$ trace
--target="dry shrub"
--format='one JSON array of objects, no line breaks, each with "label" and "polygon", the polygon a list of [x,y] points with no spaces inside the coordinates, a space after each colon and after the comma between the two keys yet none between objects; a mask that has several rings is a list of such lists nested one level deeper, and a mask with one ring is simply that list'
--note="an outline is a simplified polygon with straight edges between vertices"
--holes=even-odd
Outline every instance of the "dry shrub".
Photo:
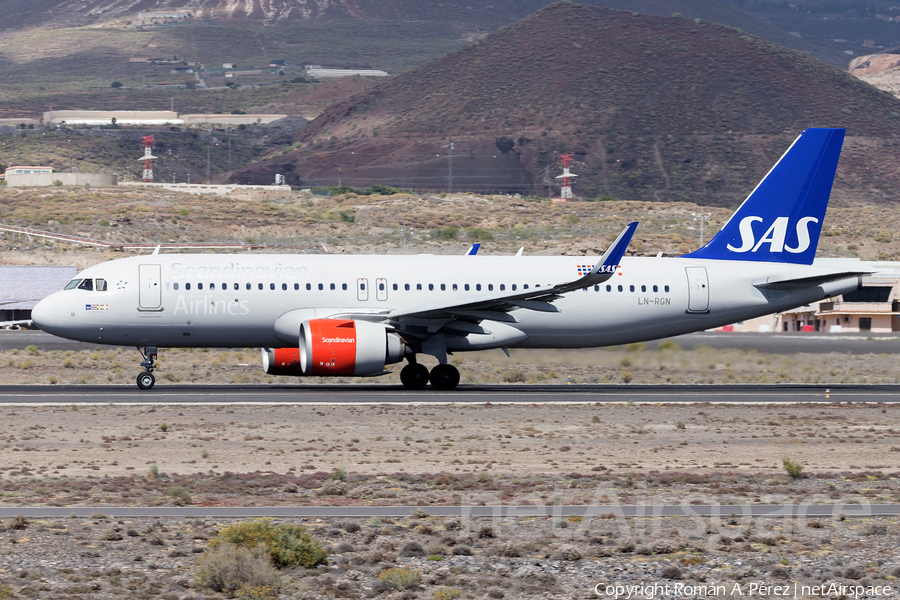
[{"label": "dry shrub", "polygon": [[23,515],[17,515],[6,520],[4,524],[3,529],[8,531],[11,530],[23,530],[27,528],[29,524],[28,519]]},{"label": "dry shrub", "polygon": [[412,589],[418,587],[422,581],[422,576],[418,571],[402,567],[398,567],[388,569],[377,576],[389,589],[402,590]]},{"label": "dry shrub", "polygon": [[412,541],[408,541],[402,545],[398,556],[405,557],[421,557],[426,555],[425,550],[418,542]]},{"label": "dry shrub", "polygon": [[676,580],[681,579],[682,575],[681,569],[675,565],[668,565],[662,569],[660,574],[662,578]]},{"label": "dry shrub", "polygon": [[349,521],[341,524],[341,526],[346,532],[351,533],[355,533],[361,531],[361,526],[355,522]]},{"label": "dry shrub", "polygon": [[[225,542],[208,549],[197,561],[195,578],[200,586],[235,597],[242,590],[271,590],[270,596],[276,594],[281,587],[280,575],[272,565],[265,549],[261,547],[250,548]],[[252,596],[248,597],[264,597],[266,596]]]},{"label": "dry shrub", "polygon": [[313,567],[327,563],[327,554],[318,541],[311,537],[302,526],[284,524],[272,525],[268,518],[254,521],[239,523],[222,530],[209,544],[213,547],[226,543],[248,548],[264,547],[273,565],[279,568]]},{"label": "dry shrub", "polygon": [[560,547],[554,555],[554,559],[560,561],[577,561],[582,559],[582,554],[576,547],[569,545]]}]

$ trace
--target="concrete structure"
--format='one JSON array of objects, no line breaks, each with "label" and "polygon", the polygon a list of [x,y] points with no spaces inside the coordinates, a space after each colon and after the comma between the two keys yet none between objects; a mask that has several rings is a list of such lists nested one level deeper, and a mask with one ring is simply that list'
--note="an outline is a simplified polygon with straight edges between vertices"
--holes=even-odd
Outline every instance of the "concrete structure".
[{"label": "concrete structure", "polygon": [[207,114],[190,114],[180,115],[185,125],[191,126],[202,125],[238,126],[242,124],[247,125],[267,124],[286,117],[286,115],[280,114],[218,114],[211,113]]},{"label": "concrete structure", "polygon": [[252,199],[257,196],[280,195],[291,193],[291,187],[287,185],[272,185],[268,186],[231,184],[219,185],[215,184],[157,183],[129,182],[122,182],[118,185],[154,188],[158,188],[168,190],[201,195],[206,194],[212,194],[223,197],[228,195],[237,196],[239,192],[246,192],[246,199]]},{"label": "concrete structure", "polygon": [[179,117],[178,113],[170,111],[86,111],[61,110],[45,112],[43,116],[45,124],[90,125],[110,125],[114,117],[117,125],[180,125],[184,123]]},{"label": "concrete structure", "polygon": [[48,124],[85,125],[95,126],[111,124],[114,117],[116,124],[122,126],[130,125],[147,126],[177,126],[217,125],[228,126],[266,124],[286,117],[282,114],[222,114],[210,113],[181,115],[171,111],[49,111],[44,113],[44,122]]},{"label": "concrete structure", "polygon": [[309,65],[306,69],[308,76],[316,79],[339,78],[357,75],[367,77],[387,77],[390,75],[386,72],[381,70],[365,69],[328,69],[313,65]]},{"label": "concrete structure", "polygon": [[0,266],[0,322],[30,320],[31,311],[38,301],[54,292],[62,289],[76,274],[76,267],[72,266]]},{"label": "concrete structure", "polygon": [[9,174],[23,174],[46,173],[53,173],[53,167],[33,166],[12,166],[7,168],[3,174],[0,174],[0,180],[4,180]]},{"label": "concrete structure", "polygon": [[10,126],[14,128],[18,128],[18,126],[24,124],[26,127],[30,125],[36,127],[40,126],[42,122],[38,119],[28,118],[0,118],[0,125],[5,125]]},{"label": "concrete structure", "polygon": [[149,12],[138,12],[138,19],[148,20],[157,19],[187,19],[191,14],[187,11],[153,11]]},{"label": "concrete structure", "polygon": [[7,174],[7,186],[12,187],[51,186],[56,184],[58,180],[61,185],[72,186],[83,186],[104,187],[117,185],[118,179],[116,175],[88,173],[46,173],[16,174]]}]

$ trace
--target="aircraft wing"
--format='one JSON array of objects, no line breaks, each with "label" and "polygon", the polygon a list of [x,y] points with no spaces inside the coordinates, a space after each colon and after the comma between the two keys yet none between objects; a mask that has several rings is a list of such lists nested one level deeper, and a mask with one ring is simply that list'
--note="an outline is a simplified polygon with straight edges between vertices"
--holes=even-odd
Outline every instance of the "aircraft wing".
[{"label": "aircraft wing", "polygon": [[558,312],[559,308],[552,304],[554,300],[559,299],[563,294],[603,283],[614,275],[638,224],[634,221],[626,227],[595,265],[589,273],[576,280],[560,283],[548,288],[537,288],[512,294],[497,294],[480,296],[464,303],[443,304],[394,310],[385,315],[392,320],[421,319],[486,319],[516,323],[516,319],[506,313],[519,308],[548,312]]}]

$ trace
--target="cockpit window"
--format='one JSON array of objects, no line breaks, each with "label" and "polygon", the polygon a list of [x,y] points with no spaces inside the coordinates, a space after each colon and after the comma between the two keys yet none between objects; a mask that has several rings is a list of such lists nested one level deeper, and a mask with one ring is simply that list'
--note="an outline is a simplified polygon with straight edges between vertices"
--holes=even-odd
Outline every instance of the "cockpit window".
[{"label": "cockpit window", "polygon": [[106,280],[101,278],[97,278],[95,281],[95,287],[96,291],[107,291],[107,284]]},{"label": "cockpit window", "polygon": [[79,289],[89,291],[93,291],[93,279],[87,279],[83,280],[76,288]]},{"label": "cockpit window", "polygon": [[80,279],[74,279],[69,282],[64,288],[65,290],[69,290],[77,288],[82,281],[82,279],[78,278]]}]

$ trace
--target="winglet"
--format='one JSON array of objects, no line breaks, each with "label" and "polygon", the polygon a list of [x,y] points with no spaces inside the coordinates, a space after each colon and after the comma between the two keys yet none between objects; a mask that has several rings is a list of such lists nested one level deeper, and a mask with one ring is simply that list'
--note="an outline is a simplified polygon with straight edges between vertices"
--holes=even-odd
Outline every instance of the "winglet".
[{"label": "winglet", "polygon": [[564,293],[599,284],[605,282],[614,275],[638,225],[638,222],[632,222],[621,233],[603,255],[588,274],[572,282],[557,285],[552,288],[555,293]]},{"label": "winglet", "polygon": [[[588,275],[592,277],[598,274],[607,274],[610,276],[614,274],[629,244],[638,225],[638,222],[633,222],[628,225],[607,250]],[[601,281],[604,281],[610,277],[606,277]]]},{"label": "winglet", "polygon": [[466,251],[465,255],[467,256],[472,255],[476,255],[480,247],[480,243],[475,243]]}]

